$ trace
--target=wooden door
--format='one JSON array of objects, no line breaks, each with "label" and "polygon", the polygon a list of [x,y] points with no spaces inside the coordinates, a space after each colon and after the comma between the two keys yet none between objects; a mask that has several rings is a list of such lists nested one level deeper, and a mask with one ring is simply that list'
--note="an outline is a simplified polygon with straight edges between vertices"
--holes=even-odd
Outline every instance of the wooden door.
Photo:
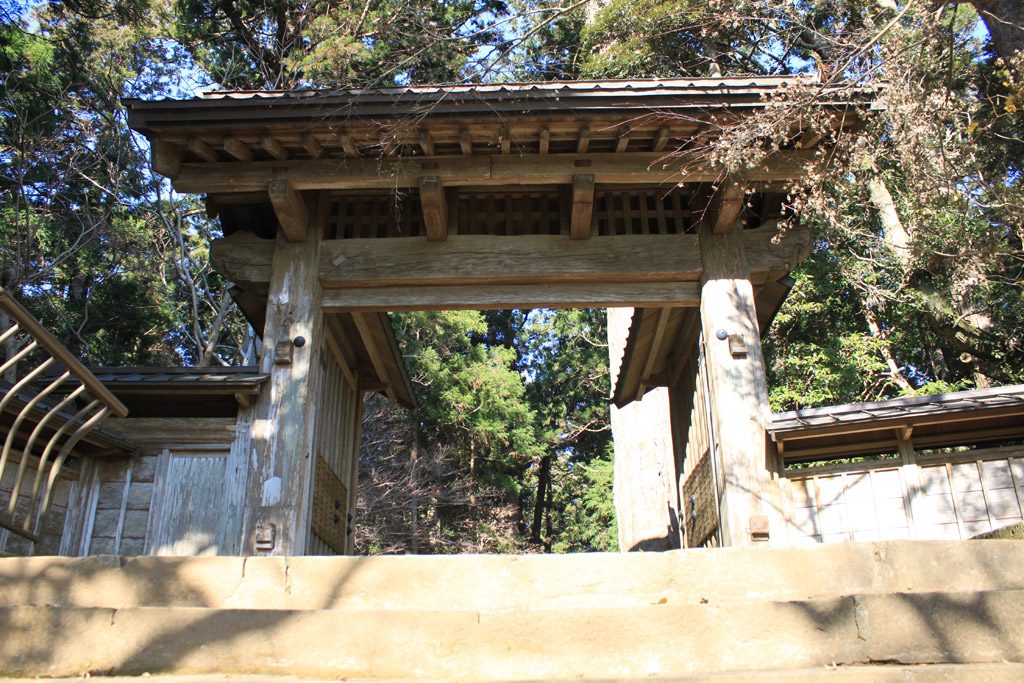
[{"label": "wooden door", "polygon": [[230,444],[204,448],[184,448],[166,449],[160,454],[146,546],[146,554],[165,555],[228,555],[237,553],[241,518],[241,496],[245,483],[240,483]]}]

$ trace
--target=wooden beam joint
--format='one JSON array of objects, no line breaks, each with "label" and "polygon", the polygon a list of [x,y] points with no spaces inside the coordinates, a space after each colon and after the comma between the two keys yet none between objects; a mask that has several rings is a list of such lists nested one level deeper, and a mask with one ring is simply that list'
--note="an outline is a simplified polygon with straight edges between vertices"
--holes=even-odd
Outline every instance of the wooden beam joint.
[{"label": "wooden beam joint", "polygon": [[746,199],[746,193],[743,185],[734,180],[727,180],[717,187],[705,212],[704,220],[711,228],[712,232],[720,234],[733,232],[741,217]]},{"label": "wooden beam joint", "polygon": [[573,178],[573,199],[571,221],[570,238],[579,240],[590,238],[592,230],[593,209],[595,194],[595,178],[593,174],[575,174]]},{"label": "wooden beam joint", "polygon": [[309,209],[301,194],[286,179],[273,179],[268,184],[268,194],[272,205],[277,216],[282,233],[289,242],[300,242],[305,240],[307,235],[309,222]]},{"label": "wooden beam joint", "polygon": [[447,238],[448,208],[443,185],[439,177],[422,177],[419,184],[421,206],[427,239],[433,242],[443,241]]}]

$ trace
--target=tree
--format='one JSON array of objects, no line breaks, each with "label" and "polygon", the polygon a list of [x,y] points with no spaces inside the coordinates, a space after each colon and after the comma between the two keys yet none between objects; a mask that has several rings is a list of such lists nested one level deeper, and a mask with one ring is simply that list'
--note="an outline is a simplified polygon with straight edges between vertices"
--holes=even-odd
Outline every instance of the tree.
[{"label": "tree", "polygon": [[507,10],[504,0],[446,0],[428,3],[400,0],[326,2],[322,0],[301,3],[294,0],[176,0],[174,36],[217,83],[226,88],[270,88],[382,86],[404,83],[452,82],[460,79],[468,58],[482,45],[501,39],[490,18]]},{"label": "tree", "polygon": [[[791,88],[769,112],[720,133],[717,143],[703,146],[704,161],[736,174],[778,149],[795,147],[809,130],[826,136],[831,164],[811,170],[802,186],[791,188],[791,204],[819,236],[817,255],[807,265],[770,341],[770,349],[817,353],[813,386],[798,354],[769,359],[780,383],[778,407],[881,397],[916,391],[930,383],[962,387],[1020,380],[1022,366],[1020,287],[1022,260],[1019,112],[1020,93],[1006,41],[993,33],[990,45],[1003,59],[996,59],[976,37],[977,14],[958,3],[866,3],[838,0],[816,3],[647,1],[635,3],[612,0],[545,33],[556,38],[555,50],[576,74],[597,77],[699,76],[808,73],[818,81]],[[889,84],[875,95],[879,111],[854,113],[863,120],[857,135],[834,135],[835,123],[817,112],[822,97],[841,97],[883,80]],[[843,321],[841,339],[825,340],[795,318],[809,307]],[[1020,29],[1006,3],[980,3],[986,23],[1001,22],[1010,33]],[[829,306],[825,310],[800,293],[805,286]],[[819,283],[814,276],[823,267],[833,273],[831,282]],[[524,59],[535,61],[544,48],[536,46]]]}]

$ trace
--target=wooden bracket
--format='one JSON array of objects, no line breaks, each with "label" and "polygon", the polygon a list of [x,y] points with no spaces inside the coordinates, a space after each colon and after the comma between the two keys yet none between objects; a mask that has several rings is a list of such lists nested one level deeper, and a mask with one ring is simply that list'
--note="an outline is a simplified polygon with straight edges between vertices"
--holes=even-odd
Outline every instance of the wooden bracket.
[{"label": "wooden bracket", "polygon": [[733,357],[745,357],[748,353],[748,348],[741,334],[730,334],[728,338],[729,350]]},{"label": "wooden bracket", "polygon": [[768,517],[763,515],[755,515],[750,517],[749,523],[751,540],[755,541],[765,541],[769,540],[770,528]]},{"label": "wooden bracket", "polygon": [[592,228],[593,209],[595,194],[595,176],[591,174],[575,174],[573,178],[573,196],[570,237],[577,240],[590,239]]},{"label": "wooden bracket", "polygon": [[159,174],[172,179],[177,177],[181,170],[182,158],[182,153],[174,146],[166,142],[159,140],[153,140],[151,144],[151,164],[153,171]]},{"label": "wooden bracket", "polygon": [[289,365],[293,362],[294,349],[294,345],[291,340],[278,341],[275,346],[274,351],[274,361],[275,365]]},{"label": "wooden bracket", "polygon": [[240,140],[236,138],[228,138],[224,140],[223,147],[226,152],[239,161],[248,162],[254,158],[254,154],[253,150]]},{"label": "wooden bracket", "polygon": [[419,144],[425,156],[435,156],[436,152],[434,143],[428,130],[422,129],[419,132]]},{"label": "wooden bracket", "polygon": [[428,241],[436,242],[447,240],[448,212],[447,202],[444,189],[439,177],[422,177],[419,184],[421,208]]},{"label": "wooden bracket", "polygon": [[726,180],[715,191],[705,212],[704,219],[714,233],[732,233],[741,215],[746,199],[744,187],[734,180]]},{"label": "wooden bracket", "polygon": [[284,179],[275,179],[268,182],[268,193],[282,231],[288,242],[300,242],[306,239],[309,221],[309,210],[301,195],[290,182]]}]

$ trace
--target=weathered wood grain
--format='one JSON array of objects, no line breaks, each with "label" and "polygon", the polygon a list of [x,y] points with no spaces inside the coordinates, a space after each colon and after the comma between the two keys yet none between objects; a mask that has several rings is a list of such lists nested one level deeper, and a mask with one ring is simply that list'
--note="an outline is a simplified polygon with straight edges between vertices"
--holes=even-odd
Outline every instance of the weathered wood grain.
[{"label": "weathered wood grain", "polygon": [[593,174],[578,174],[573,177],[572,207],[570,235],[571,239],[589,239],[592,231],[593,215],[595,192],[595,182]]},{"label": "weathered wood grain", "polygon": [[[627,235],[575,241],[559,236],[528,236],[502,237],[471,235],[453,235],[443,243],[428,243],[423,239],[401,238],[366,240],[331,240],[324,243],[320,261],[320,279],[325,287],[362,286],[480,284],[533,284],[545,282],[621,282],[692,281],[699,279],[700,265],[698,239],[690,235],[646,236],[640,240]],[[256,271],[242,273],[248,281],[257,275]]]},{"label": "weathered wood grain", "polygon": [[309,220],[309,208],[301,195],[287,180],[275,179],[268,184],[268,193],[282,232],[289,242],[300,242],[306,238]]},{"label": "weathered wood grain", "polygon": [[[389,238],[324,241],[319,274],[324,287],[387,287],[411,285],[444,286],[472,284],[484,287],[477,293],[467,292],[468,302],[502,303],[492,286],[590,282],[601,285],[593,287],[593,298],[617,302],[620,296],[613,287],[601,294],[603,285],[629,283],[698,281],[702,268],[698,235],[604,236],[587,240],[573,241],[560,236],[520,236],[452,235],[446,242],[428,244],[424,238]],[[752,275],[757,273],[759,281],[788,272],[805,258],[810,248],[810,234],[799,228],[779,233],[773,222],[759,229],[742,231],[742,241]],[[211,259],[215,269],[232,282],[269,283],[276,242],[247,233],[237,233],[211,243]],[[407,292],[411,304],[428,299],[429,293]],[[552,306],[564,297],[568,301],[572,294],[551,290]],[[542,290],[522,290],[529,297],[549,298]],[[638,301],[644,302],[653,293],[649,289]],[[451,292],[431,290],[446,298]],[[579,292],[584,302],[589,295]]]},{"label": "weathered wood grain", "polygon": [[[495,186],[533,184],[571,184],[573,175],[583,172],[593,173],[598,184],[641,184],[667,187],[680,182],[718,182],[721,172],[694,159],[667,157],[662,152],[625,152],[620,153],[521,155],[466,155],[455,157],[371,159],[359,157],[254,161],[243,164],[232,162],[183,163],[173,184],[179,192],[213,193],[263,191],[273,178],[287,179],[299,190],[391,189],[416,187],[423,176],[438,176],[446,186]],[[815,159],[812,152],[779,152],[759,167],[746,171],[744,178],[749,182],[781,181],[800,176]]]},{"label": "weathered wood grain", "polygon": [[[264,525],[274,525],[275,541],[270,553],[276,555],[303,555],[308,534],[308,503],[311,487],[317,397],[321,375],[319,359],[324,331],[324,318],[321,308],[321,293],[317,273],[326,202],[320,201],[310,221],[308,238],[303,242],[291,243],[279,240],[274,250],[263,338],[267,350],[260,364],[262,372],[270,374],[270,379],[261,392],[253,409],[254,422],[246,489],[242,554],[254,554],[257,529]],[[295,346],[289,363],[275,363],[275,347],[280,343],[291,343],[300,336],[304,344]]]},{"label": "weathered wood grain", "polygon": [[419,185],[421,206],[424,224],[428,241],[436,242],[446,240],[448,227],[448,208],[444,188],[440,179],[436,177],[423,177]]},{"label": "weathered wood grain", "polygon": [[[746,545],[752,542],[750,528],[752,518],[769,514],[763,501],[771,484],[767,468],[765,423],[768,412],[767,385],[753,290],[744,251],[744,241],[738,232],[718,234],[706,223],[700,235],[703,268],[700,310],[706,354],[706,367],[713,418],[718,440],[718,470],[724,477],[720,495],[722,540],[725,545]],[[735,354],[730,349],[733,338],[739,340],[745,348],[745,354]],[[727,335],[725,339],[718,339],[719,330]]]},{"label": "weathered wood grain", "polygon": [[429,310],[460,310],[534,308],[572,308],[577,307],[600,308],[623,306],[639,307],[696,306],[699,298],[699,285],[695,282],[666,282],[642,283],[605,283],[469,286],[402,286],[328,289],[324,291],[323,305],[326,312],[358,311],[371,312]]}]

